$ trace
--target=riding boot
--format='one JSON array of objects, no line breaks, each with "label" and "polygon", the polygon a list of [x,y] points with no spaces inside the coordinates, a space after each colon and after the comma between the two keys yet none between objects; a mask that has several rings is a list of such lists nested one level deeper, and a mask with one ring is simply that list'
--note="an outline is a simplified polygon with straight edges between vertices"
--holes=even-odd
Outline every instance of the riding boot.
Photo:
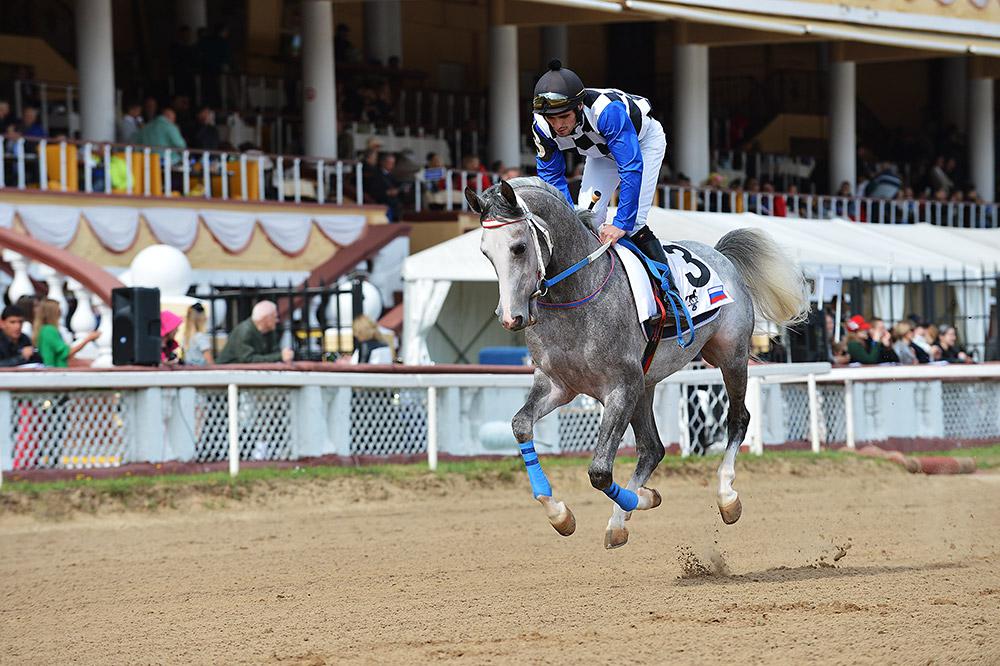
[{"label": "riding boot", "polygon": [[[667,258],[661,242],[655,235],[647,225],[630,237],[632,242],[649,258],[662,264],[669,266]],[[668,283],[671,291],[677,291],[672,274],[667,270]]]}]

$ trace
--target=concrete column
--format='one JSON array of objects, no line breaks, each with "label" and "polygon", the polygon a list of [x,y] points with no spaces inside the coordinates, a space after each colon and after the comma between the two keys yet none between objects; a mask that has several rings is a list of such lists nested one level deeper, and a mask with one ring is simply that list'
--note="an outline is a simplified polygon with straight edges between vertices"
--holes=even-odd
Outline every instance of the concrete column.
[{"label": "concrete column", "polygon": [[540,67],[543,72],[550,60],[557,59],[572,69],[572,65],[568,62],[569,58],[568,45],[568,29],[566,25],[543,26],[540,31],[540,48],[541,60]]},{"label": "concrete column", "polygon": [[395,56],[401,59],[402,49],[401,0],[369,0],[364,3],[364,47],[366,58],[370,60],[375,60],[386,66],[390,57]]},{"label": "concrete column", "polygon": [[321,157],[337,157],[337,130],[333,36],[333,14],[330,0],[304,0],[302,7],[302,33],[304,149],[307,155]]},{"label": "concrete column", "polygon": [[111,0],[77,0],[75,14],[77,46],[77,64],[80,95],[81,139],[93,141],[114,141],[116,117]]},{"label": "concrete column", "polygon": [[831,64],[830,77],[830,187],[831,193],[836,193],[843,181],[849,181],[853,193],[857,183],[856,164],[856,66],[855,62],[834,60]]},{"label": "concrete column", "polygon": [[197,30],[208,26],[207,19],[206,0],[178,0],[176,4],[176,17],[178,26],[187,25],[191,30],[192,40],[197,39]]},{"label": "concrete column", "polygon": [[954,124],[960,131],[965,132],[967,125],[967,84],[969,77],[967,72],[968,60],[964,55],[946,59],[943,64],[943,76],[941,92],[943,121],[947,125]]},{"label": "concrete column", "polygon": [[673,133],[666,138],[674,145],[674,163],[677,171],[682,172],[691,179],[692,184],[698,185],[708,177],[710,166],[709,124],[709,49],[706,45],[678,44],[674,48],[674,96],[675,104]]},{"label": "concrete column", "polygon": [[989,203],[995,200],[995,159],[994,136],[994,89],[993,80],[988,78],[970,78],[968,82],[968,110],[970,159],[969,168],[970,178],[982,198]]},{"label": "concrete column", "polygon": [[502,161],[505,167],[520,166],[520,134],[519,123],[522,113],[519,107],[517,33],[517,27],[510,25],[490,25],[489,30],[489,158],[491,162],[497,160]]}]

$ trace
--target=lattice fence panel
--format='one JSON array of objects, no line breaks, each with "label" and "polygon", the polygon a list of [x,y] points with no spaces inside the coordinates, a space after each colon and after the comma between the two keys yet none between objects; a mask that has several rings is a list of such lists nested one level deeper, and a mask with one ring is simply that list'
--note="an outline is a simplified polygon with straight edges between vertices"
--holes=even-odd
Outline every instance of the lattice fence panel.
[{"label": "lattice fence panel", "polygon": [[845,388],[843,384],[821,384],[816,387],[819,404],[819,417],[820,439],[827,445],[835,443],[842,443],[846,441],[846,425],[845,402],[844,396]]},{"label": "lattice fence panel", "polygon": [[565,452],[592,451],[597,444],[603,408],[598,401],[588,396],[579,396],[569,404],[561,408],[558,413],[558,421],[560,450]]},{"label": "lattice fence panel", "polygon": [[944,436],[950,438],[975,439],[987,439],[1000,437],[1000,383],[996,382],[980,382],[970,383],[944,382],[942,388],[943,422]]},{"label": "lattice fence panel", "polygon": [[[273,387],[239,389],[238,412],[240,460],[285,460],[292,456],[294,436],[293,427],[293,395],[290,389]],[[227,460],[229,447],[228,430],[228,396],[226,388],[199,388],[196,393],[195,415],[196,461],[211,462]]]},{"label": "lattice fence panel", "polygon": [[72,391],[74,392],[13,393],[11,404],[11,428],[13,448],[13,469],[63,468],[76,469],[114,467],[128,462],[128,455],[134,434],[131,425],[134,401],[132,394],[114,391]]},{"label": "lattice fence panel", "polygon": [[682,400],[687,400],[688,427],[692,453],[699,454],[706,452],[711,446],[718,444],[725,445],[728,440],[726,421],[728,416],[729,402],[728,395],[723,384],[709,384],[705,385],[682,385],[681,390]]},{"label": "lattice fence panel", "polygon": [[351,453],[358,455],[384,455],[417,454],[427,450],[427,389],[366,389],[356,388],[352,390],[351,405]]},{"label": "lattice fence panel", "polygon": [[779,387],[783,408],[785,441],[806,441],[810,440],[809,431],[809,409],[808,390],[806,385],[794,384],[784,384]]}]

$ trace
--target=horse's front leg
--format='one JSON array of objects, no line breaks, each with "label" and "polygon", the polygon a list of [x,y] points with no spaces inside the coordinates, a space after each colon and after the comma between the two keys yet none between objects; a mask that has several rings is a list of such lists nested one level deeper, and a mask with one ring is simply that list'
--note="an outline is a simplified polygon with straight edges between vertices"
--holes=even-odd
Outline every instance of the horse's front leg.
[{"label": "horse's front leg", "polygon": [[[617,451],[630,419],[635,409],[641,390],[641,382],[628,382],[623,386],[615,389],[608,394],[604,401],[604,411],[597,446],[588,473],[593,487],[603,492],[625,512],[629,512],[639,507],[641,498],[632,490],[620,487],[613,479],[613,467]],[[619,547],[627,542],[628,532],[624,526],[610,525],[605,537],[605,548]]]},{"label": "horse's front leg", "polygon": [[533,441],[533,425],[540,419],[553,410],[567,403],[574,398],[575,394],[554,382],[540,370],[536,370],[532,387],[523,406],[512,419],[512,431],[519,445],[520,451],[531,485],[533,495],[544,507],[548,518],[553,527],[563,536],[570,536],[575,530],[576,525],[574,515],[564,503],[555,499],[551,486],[541,466]]}]

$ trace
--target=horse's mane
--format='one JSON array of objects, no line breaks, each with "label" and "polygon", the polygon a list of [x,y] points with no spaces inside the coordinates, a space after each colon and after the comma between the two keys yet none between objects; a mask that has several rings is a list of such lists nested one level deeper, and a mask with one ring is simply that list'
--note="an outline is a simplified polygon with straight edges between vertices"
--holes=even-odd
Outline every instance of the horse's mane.
[{"label": "horse's mane", "polygon": [[525,177],[520,177],[509,180],[508,183],[516,190],[523,188],[531,188],[541,190],[551,195],[561,202],[565,204],[587,228],[594,229],[593,220],[593,213],[588,210],[578,210],[568,204],[562,192],[557,188],[549,183],[538,177],[527,176]]}]

